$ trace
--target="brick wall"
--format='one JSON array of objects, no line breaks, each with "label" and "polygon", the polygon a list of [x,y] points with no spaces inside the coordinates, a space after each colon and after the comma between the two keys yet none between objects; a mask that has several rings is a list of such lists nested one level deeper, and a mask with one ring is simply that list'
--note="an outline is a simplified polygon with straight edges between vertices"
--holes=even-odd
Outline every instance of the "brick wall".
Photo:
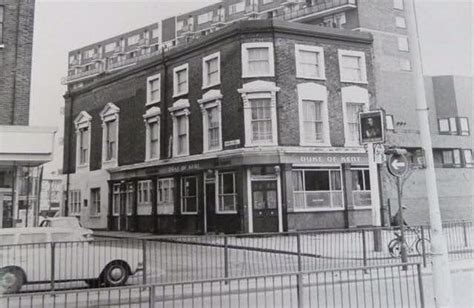
[{"label": "brick wall", "polygon": [[0,125],[28,125],[29,119],[29,104],[32,50],[34,11],[35,0],[25,0],[21,1],[9,0],[0,0],[0,6],[5,6],[4,15],[3,44],[0,50]]}]

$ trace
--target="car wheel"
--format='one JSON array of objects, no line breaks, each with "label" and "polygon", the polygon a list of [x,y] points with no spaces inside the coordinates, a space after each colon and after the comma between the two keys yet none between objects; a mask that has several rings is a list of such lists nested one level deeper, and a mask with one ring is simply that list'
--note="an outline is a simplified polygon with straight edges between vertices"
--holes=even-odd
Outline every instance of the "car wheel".
[{"label": "car wheel", "polygon": [[12,267],[0,269],[0,294],[3,293],[7,294],[12,293],[18,293],[21,288],[25,282],[25,276],[23,272],[20,268]]},{"label": "car wheel", "polygon": [[104,270],[102,274],[101,281],[108,287],[113,287],[120,286],[124,285],[127,281],[129,277],[130,273],[129,266],[124,262],[117,261],[119,262],[114,262],[109,264]]},{"label": "car wheel", "polygon": [[100,285],[100,280],[98,279],[88,279],[84,281],[89,287],[94,288],[98,288]]}]

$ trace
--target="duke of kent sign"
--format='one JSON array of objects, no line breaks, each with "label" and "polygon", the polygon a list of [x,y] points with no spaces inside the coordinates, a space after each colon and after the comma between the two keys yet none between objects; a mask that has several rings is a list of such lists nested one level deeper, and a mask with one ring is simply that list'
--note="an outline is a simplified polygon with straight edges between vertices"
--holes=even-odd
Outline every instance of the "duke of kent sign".
[{"label": "duke of kent sign", "polygon": [[363,153],[347,153],[349,154],[341,153],[322,153],[320,154],[292,154],[288,155],[283,159],[283,163],[300,164],[313,164],[330,165],[347,163],[356,164],[367,164],[368,162],[367,154]]}]

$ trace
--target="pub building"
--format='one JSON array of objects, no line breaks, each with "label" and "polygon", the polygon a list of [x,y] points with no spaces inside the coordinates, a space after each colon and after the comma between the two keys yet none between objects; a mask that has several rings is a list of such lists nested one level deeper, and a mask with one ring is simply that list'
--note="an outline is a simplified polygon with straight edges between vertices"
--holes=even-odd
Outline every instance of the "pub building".
[{"label": "pub building", "polygon": [[371,34],[297,24],[274,20],[257,20],[236,23],[196,40],[185,41],[146,60],[118,71],[110,70],[80,88],[69,86],[66,98],[65,137],[64,169],[67,176],[69,204],[65,209],[67,214],[79,217],[85,228],[176,234],[276,232],[329,228],[347,228],[372,224],[372,182],[379,180],[369,178],[367,150],[359,144],[357,116],[360,111],[375,109],[375,89],[372,65],[372,38]]}]

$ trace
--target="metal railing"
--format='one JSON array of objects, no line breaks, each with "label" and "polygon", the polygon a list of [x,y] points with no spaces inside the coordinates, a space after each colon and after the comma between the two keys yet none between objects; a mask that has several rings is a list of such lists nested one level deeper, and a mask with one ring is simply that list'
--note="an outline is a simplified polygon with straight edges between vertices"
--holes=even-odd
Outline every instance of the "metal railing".
[{"label": "metal railing", "polygon": [[[131,283],[165,283],[204,279],[215,279],[286,272],[307,271],[329,268],[344,268],[392,264],[400,262],[397,251],[391,253],[389,246],[395,238],[396,228],[368,228],[364,229],[353,229],[261,234],[197,236],[172,236],[143,239],[98,240],[91,243],[79,242],[0,246],[0,268],[12,265],[12,259],[22,256],[28,282],[36,282],[31,285],[26,285],[22,290],[58,289],[73,287],[85,287],[94,278],[98,278],[107,265],[103,262],[117,259],[127,261],[132,267],[141,262],[144,271],[130,277]],[[466,221],[444,225],[451,259],[473,258],[474,244],[473,235],[474,223]],[[409,262],[419,262],[427,265],[430,257],[429,230],[426,226],[411,227],[406,232]]]},{"label": "metal railing", "polygon": [[193,307],[321,307],[425,307],[420,263],[403,264],[345,269],[339,269],[266,275],[256,275],[224,279],[215,279],[165,284],[153,284],[105,289],[95,289],[12,295],[0,297],[0,306],[5,308],[30,307]]},{"label": "metal railing", "polygon": [[357,6],[356,0],[325,0],[323,1],[314,1],[311,5],[301,4],[300,8],[289,11],[284,11],[284,12],[273,17],[275,19],[289,20],[290,21],[299,19],[303,18],[307,16],[312,16],[316,14],[321,13],[328,10],[349,5],[355,7]]}]

